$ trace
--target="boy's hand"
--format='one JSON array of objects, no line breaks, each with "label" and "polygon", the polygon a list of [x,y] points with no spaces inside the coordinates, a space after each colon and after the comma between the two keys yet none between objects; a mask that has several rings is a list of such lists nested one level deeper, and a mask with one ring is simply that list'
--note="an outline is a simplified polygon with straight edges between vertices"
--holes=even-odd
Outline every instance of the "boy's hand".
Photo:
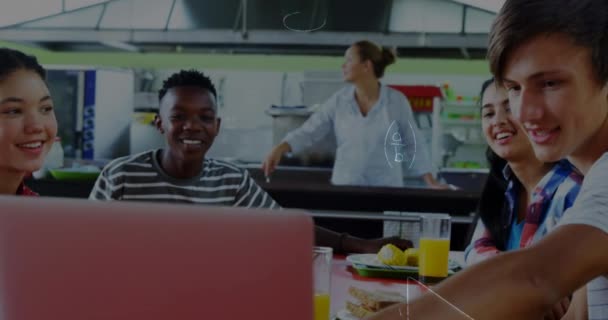
[{"label": "boy's hand", "polygon": [[570,304],[570,300],[569,297],[565,297],[559,302],[554,305],[548,313],[544,316],[543,320],[559,320],[563,318],[566,313],[568,309]]}]

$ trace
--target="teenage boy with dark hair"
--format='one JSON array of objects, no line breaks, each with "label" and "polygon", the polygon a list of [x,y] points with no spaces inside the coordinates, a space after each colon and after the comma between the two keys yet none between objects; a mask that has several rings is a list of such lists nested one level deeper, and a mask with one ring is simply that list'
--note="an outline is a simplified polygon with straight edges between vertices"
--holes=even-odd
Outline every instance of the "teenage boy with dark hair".
[{"label": "teenage boy with dark hair", "polygon": [[[216,90],[210,79],[199,71],[191,70],[173,74],[164,83],[159,92],[160,108],[155,120],[156,127],[166,138],[166,148],[148,151],[114,160],[105,167],[95,184],[89,198],[99,200],[128,200],[187,203],[246,207],[251,208],[280,208],[277,204],[251,177],[247,171],[231,163],[205,157],[220,129],[220,119],[217,115]],[[320,227],[316,227],[316,244],[330,246],[337,252],[377,252],[385,243],[394,243],[403,248],[411,247],[411,242],[396,237],[368,240],[334,232]]]},{"label": "teenage boy with dark hair", "polygon": [[[526,130],[538,158],[549,163],[566,157],[586,176],[578,198],[555,230],[537,244],[516,252],[503,254],[465,270],[432,290],[452,304],[447,304],[435,295],[428,294],[406,305],[398,305],[376,315],[370,319],[403,319],[407,308],[411,320],[436,319],[466,319],[460,311],[475,319],[541,319],[552,306],[587,283],[588,319],[608,319],[608,279],[608,173],[608,0],[506,0],[490,32],[489,55],[491,70],[499,83],[507,88],[512,109]],[[573,304],[579,307],[584,298],[584,292],[578,291]],[[577,319],[573,314],[567,314],[564,319]]]}]

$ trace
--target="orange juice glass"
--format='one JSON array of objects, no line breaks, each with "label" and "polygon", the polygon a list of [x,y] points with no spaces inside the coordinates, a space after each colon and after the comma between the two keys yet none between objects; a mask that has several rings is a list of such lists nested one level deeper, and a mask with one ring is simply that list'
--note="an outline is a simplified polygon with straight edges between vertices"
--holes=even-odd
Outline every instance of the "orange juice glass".
[{"label": "orange juice glass", "polygon": [[314,289],[314,320],[330,320],[330,296],[331,270],[333,251],[331,247],[313,247],[313,267]]},{"label": "orange juice glass", "polygon": [[448,275],[448,267],[451,231],[451,220],[449,215],[445,214],[437,214],[432,213],[421,216],[421,233],[419,249],[419,280],[424,283],[429,284],[433,284],[445,279]]},{"label": "orange juice glass", "polygon": [[330,295],[327,293],[314,293],[314,320],[330,320]]}]

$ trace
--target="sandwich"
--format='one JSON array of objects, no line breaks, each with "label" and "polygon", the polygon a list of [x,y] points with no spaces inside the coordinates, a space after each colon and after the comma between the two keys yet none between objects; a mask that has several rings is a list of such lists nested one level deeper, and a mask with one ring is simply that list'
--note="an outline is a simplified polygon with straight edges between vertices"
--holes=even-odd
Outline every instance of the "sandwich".
[{"label": "sandwich", "polygon": [[370,291],[352,286],[347,290],[351,296],[357,300],[357,303],[347,301],[346,308],[352,315],[360,319],[369,316],[382,309],[394,304],[406,301],[406,298],[397,292],[383,291],[378,290]]}]

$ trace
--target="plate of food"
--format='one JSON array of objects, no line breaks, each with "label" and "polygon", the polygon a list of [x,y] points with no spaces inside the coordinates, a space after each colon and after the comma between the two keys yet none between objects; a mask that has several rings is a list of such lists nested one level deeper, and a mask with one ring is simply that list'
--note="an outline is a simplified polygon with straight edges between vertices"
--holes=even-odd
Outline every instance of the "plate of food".
[{"label": "plate of food", "polygon": [[337,320],[358,320],[361,319],[357,317],[352,314],[347,310],[345,309],[341,309],[343,310],[338,311],[334,319]]},{"label": "plate of food", "polygon": [[406,271],[417,271],[418,269],[417,264],[408,265],[390,264],[384,263],[379,260],[376,254],[355,254],[349,255],[346,259],[354,265],[367,267],[371,267],[384,269]]},{"label": "plate of food", "polygon": [[[412,248],[403,251],[393,245],[389,244],[384,246],[377,254],[355,254],[347,256],[347,261],[351,262],[352,266],[359,275],[370,277],[378,277],[400,279],[411,277],[417,278],[418,274],[418,249]],[[450,275],[461,268],[459,264],[455,261],[450,259],[448,267],[449,270],[448,275]]]},{"label": "plate of food", "polygon": [[406,301],[406,297],[397,292],[378,290],[365,290],[351,285],[348,290],[351,301],[347,301],[346,304],[345,309],[339,311],[336,315],[336,319],[343,320],[356,320],[365,318],[385,308],[394,304]]},{"label": "plate of food", "polygon": [[[356,273],[361,276],[367,277],[378,278],[384,278],[404,280],[411,279],[418,280],[418,269],[416,268],[409,270],[403,270],[391,269],[383,267],[370,267],[362,265],[353,264],[353,268]],[[449,276],[453,275],[456,271],[451,269],[447,271]]]},{"label": "plate of food", "polygon": [[[417,259],[415,264],[413,263],[409,263],[405,265],[396,265],[384,263],[379,260],[376,254],[355,254],[349,255],[346,259],[353,264],[353,266],[384,269],[398,271],[413,271],[417,272],[418,268]],[[459,269],[460,265],[454,260],[450,259],[448,262],[448,268],[451,270]]]}]

